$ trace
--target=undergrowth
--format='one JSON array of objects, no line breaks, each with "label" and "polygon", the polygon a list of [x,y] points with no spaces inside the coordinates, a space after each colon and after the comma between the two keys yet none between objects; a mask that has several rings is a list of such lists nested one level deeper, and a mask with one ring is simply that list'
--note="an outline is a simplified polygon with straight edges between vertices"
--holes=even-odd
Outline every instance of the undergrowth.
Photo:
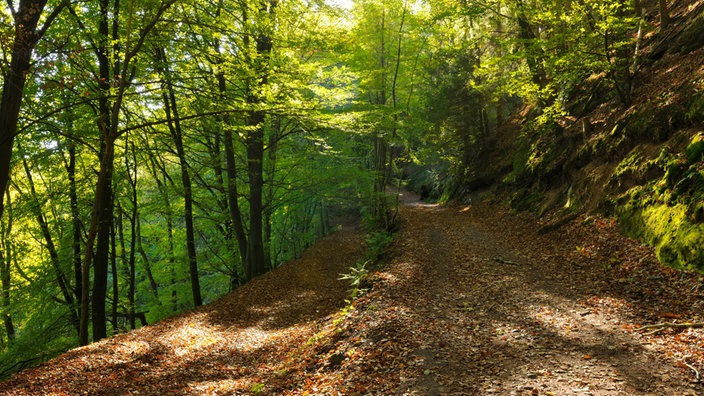
[{"label": "undergrowth", "polygon": [[387,247],[393,239],[393,233],[386,231],[372,231],[367,234],[366,242],[367,248],[364,257],[353,266],[349,267],[348,272],[341,275],[339,279],[348,281],[350,285],[350,293],[353,300],[365,292],[368,286],[368,277],[374,267],[378,265],[380,259]]}]

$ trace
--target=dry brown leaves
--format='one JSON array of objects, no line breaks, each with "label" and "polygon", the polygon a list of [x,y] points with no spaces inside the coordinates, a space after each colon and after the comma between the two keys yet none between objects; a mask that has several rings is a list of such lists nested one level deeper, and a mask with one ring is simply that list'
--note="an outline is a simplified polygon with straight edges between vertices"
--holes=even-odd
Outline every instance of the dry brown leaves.
[{"label": "dry brown leaves", "polygon": [[383,267],[372,275],[372,289],[343,310],[346,286],[335,279],[363,254],[361,237],[350,230],[337,233],[309,250],[301,260],[288,264],[212,304],[155,325],[70,352],[42,366],[19,374],[0,386],[1,394],[256,394],[287,395],[474,395],[478,394],[593,395],[703,394],[704,388],[695,373],[704,370],[704,328],[668,329],[647,336],[638,328],[649,323],[695,321],[702,312],[702,276],[665,269],[654,260],[651,250],[621,236],[611,220],[580,218],[549,234],[538,235],[539,224],[527,215],[511,213],[498,205],[484,203],[471,206],[443,208],[418,204],[402,209],[400,230]]}]

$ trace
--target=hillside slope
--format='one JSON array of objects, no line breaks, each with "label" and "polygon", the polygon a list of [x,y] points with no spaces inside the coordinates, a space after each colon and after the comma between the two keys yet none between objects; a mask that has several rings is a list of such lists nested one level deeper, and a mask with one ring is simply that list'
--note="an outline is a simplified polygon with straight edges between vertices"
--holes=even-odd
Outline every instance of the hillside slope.
[{"label": "hillside slope", "polygon": [[[569,395],[695,395],[704,393],[704,330],[702,320],[702,275],[682,275],[658,264],[650,250],[618,234],[612,223],[598,218],[580,218],[565,225],[568,231],[538,233],[539,226],[528,216],[514,214],[505,207],[484,202],[468,206],[441,207],[419,203],[405,194],[408,204],[400,212],[400,229],[386,256],[387,264],[377,269],[369,279],[368,292],[343,309],[346,286],[335,279],[363,252],[360,236],[349,228],[332,235],[306,252],[301,260],[289,263],[216,302],[168,320],[67,353],[39,367],[25,371],[0,384],[1,395],[234,394],[267,395],[503,395],[514,394]],[[681,328],[664,327],[642,328],[645,324],[697,321]]]},{"label": "hillside slope", "polygon": [[633,81],[633,103],[628,106],[621,105],[614,92],[605,89],[604,75],[593,76],[564,104],[568,114],[550,130],[541,132],[528,129],[535,112],[533,108],[527,107],[489,137],[477,163],[474,180],[467,181],[467,185],[486,188],[507,197],[514,208],[531,210],[551,221],[558,222],[580,212],[596,212],[618,217],[623,231],[655,247],[659,259],[675,267],[704,270],[704,190],[704,0],[674,1],[671,9],[672,23],[667,29],[659,30],[656,1],[645,18],[649,21],[637,62],[639,66]]}]

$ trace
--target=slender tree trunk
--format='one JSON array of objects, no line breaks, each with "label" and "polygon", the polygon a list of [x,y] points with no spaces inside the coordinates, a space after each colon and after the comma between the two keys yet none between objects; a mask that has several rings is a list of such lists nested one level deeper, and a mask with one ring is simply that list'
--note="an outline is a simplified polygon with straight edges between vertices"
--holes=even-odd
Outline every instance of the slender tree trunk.
[{"label": "slender tree trunk", "polygon": [[272,269],[274,268],[271,255],[272,229],[272,218],[275,205],[274,204],[276,186],[275,179],[277,168],[277,159],[278,141],[281,134],[281,120],[279,116],[275,118],[273,128],[273,132],[269,138],[268,149],[268,178],[269,182],[266,190],[264,208],[264,240],[266,256],[266,262],[267,268]]},{"label": "slender tree trunk", "polygon": [[155,279],[151,268],[151,264],[150,260],[142,243],[141,230],[141,222],[139,213],[138,211],[136,221],[136,229],[135,227],[137,246],[137,250],[142,258],[144,265],[145,272],[147,276],[150,286],[156,300],[157,304],[161,305],[159,298],[158,284]]},{"label": "slender tree trunk", "polygon": [[132,156],[133,170],[126,154],[125,164],[127,172],[127,178],[131,188],[131,204],[132,204],[130,216],[130,245],[128,263],[128,304],[129,302],[128,312],[130,323],[130,328],[135,330],[136,326],[135,316],[136,308],[135,306],[136,302],[135,298],[136,290],[136,252],[137,238],[138,206],[137,183],[137,165],[136,150],[133,143],[130,150],[126,150],[126,153],[131,151]]},{"label": "slender tree trunk", "polygon": [[12,279],[10,270],[12,267],[8,239],[5,232],[3,232],[1,237],[2,239],[0,247],[0,293],[2,297],[0,300],[0,306],[2,314],[2,320],[5,327],[5,334],[7,334],[7,341],[11,344],[15,338],[15,326],[12,322],[12,316],[8,311],[10,307],[10,297],[11,279]]},{"label": "slender tree trunk", "polygon": [[[15,337],[15,330],[11,315],[8,311],[11,303],[11,267],[12,257],[10,242],[10,238],[12,226],[12,215],[5,216],[6,222],[1,223],[0,234],[0,306],[5,332],[7,336],[9,345],[13,342]],[[8,213],[11,213],[11,206],[10,195],[8,191],[7,195]]]},{"label": "slender tree trunk", "polygon": [[76,330],[79,331],[79,317],[75,310],[75,302],[66,276],[62,270],[59,255],[47,222],[42,211],[32,175],[26,157],[22,161],[25,172],[27,182],[30,189],[30,196],[33,202],[32,209],[43,236],[45,242],[45,246],[49,255],[50,261],[55,274],[55,279],[69,311],[69,320]]},{"label": "slender tree trunk", "polygon": [[661,30],[666,28],[669,26],[670,22],[669,8],[668,7],[667,0],[659,0],[660,25]]},{"label": "slender tree trunk", "polygon": [[181,170],[182,183],[184,192],[184,214],[186,226],[186,243],[189,266],[189,272],[191,280],[191,287],[194,306],[198,306],[202,305],[202,300],[200,287],[195,242],[195,236],[193,216],[193,202],[191,181],[183,143],[183,135],[180,124],[177,104],[175,94],[170,79],[170,72],[166,64],[166,54],[163,48],[158,49],[157,59],[161,64],[159,68],[162,75],[163,83],[163,97],[168,127],[175,145]]},{"label": "slender tree trunk", "polygon": [[263,131],[264,113],[261,111],[255,111],[248,119],[248,124],[256,128],[249,132],[246,139],[248,166],[248,178],[250,190],[249,231],[247,254],[247,279],[249,280],[266,272],[266,256],[264,252],[263,235],[263,159],[264,147],[263,142],[264,136]]},{"label": "slender tree trunk", "polygon": [[[247,236],[244,228],[242,215],[238,200],[240,196],[238,191],[237,182],[237,168],[232,133],[227,127],[230,119],[226,118],[222,120],[225,127],[223,131],[223,141],[225,152],[226,169],[227,179],[227,198],[231,224],[237,242],[241,263],[246,266],[247,251],[248,247]],[[217,76],[220,94],[224,97],[227,89],[224,75],[220,72]]]},{"label": "slender tree trunk", "polygon": [[[399,26],[396,53],[396,57],[394,71],[391,88],[393,115],[393,121],[391,143],[395,142],[398,131],[398,117],[397,83],[401,62],[403,31],[407,10],[408,2],[405,0]],[[393,146],[387,148],[388,154],[388,160],[385,166],[384,176],[384,192],[383,196],[385,200],[385,188],[391,181],[393,166],[395,160],[394,155]],[[387,230],[392,227],[398,212],[398,193],[395,197],[395,209],[393,213],[389,213],[385,217],[384,225]]]},{"label": "slender tree trunk", "polygon": [[8,312],[10,305],[11,271],[10,273],[11,265],[10,257],[5,257],[2,250],[0,250],[0,286],[2,289],[2,314],[5,331],[8,339],[8,343],[13,343],[15,336],[15,330],[11,314]]},{"label": "slender tree trunk", "polygon": [[[378,222],[386,227],[388,211],[385,194],[387,162],[387,142],[383,131],[377,131],[374,141],[373,170],[375,174],[372,208],[372,217]],[[380,29],[380,48],[379,67],[381,71],[379,85],[380,87],[376,94],[375,104],[382,106],[386,105],[387,101],[387,81],[386,36],[386,9],[382,14]]]},{"label": "slender tree trunk", "polygon": [[111,244],[110,265],[112,277],[112,293],[111,316],[113,331],[113,335],[119,334],[120,329],[118,320],[119,300],[119,274],[117,264],[117,239],[119,238],[121,246],[121,262],[125,263],[124,254],[125,256],[124,234],[122,210],[118,200],[117,207],[117,219],[113,223],[111,229]]},{"label": "slender tree trunk", "polygon": [[[108,16],[109,0],[100,0],[101,17],[99,27],[99,33],[101,41],[97,52],[100,81],[100,94],[98,102],[99,117],[98,126],[102,139],[101,158],[91,221],[91,227],[89,231],[86,248],[86,254],[83,265],[83,298],[87,298],[89,291],[89,270],[93,267],[94,282],[91,296],[93,341],[97,341],[107,336],[106,298],[109,262],[110,240],[113,218],[113,182],[115,147],[116,136],[113,132],[113,117],[114,107],[118,103],[111,103],[109,90],[113,79],[108,51],[110,41]],[[113,16],[115,22],[119,15]],[[113,27],[113,39],[116,32]]]},{"label": "slender tree trunk", "polygon": [[518,9],[517,16],[519,28],[519,37],[523,42],[526,53],[526,62],[530,71],[533,83],[537,85],[542,90],[547,85],[547,79],[545,69],[543,63],[543,59],[542,50],[534,43],[537,39],[533,31],[533,27],[530,23],[527,17],[523,0],[517,1]]},{"label": "slender tree trunk", "polygon": [[69,159],[66,167],[69,183],[69,192],[72,221],[72,258],[74,274],[74,280],[75,284],[73,292],[75,296],[75,300],[79,305],[79,309],[78,313],[79,319],[79,334],[80,332],[80,303],[82,299],[81,270],[81,242],[82,244],[81,234],[82,224],[79,211],[75,169],[76,171],[76,147],[72,140],[68,144]]}]

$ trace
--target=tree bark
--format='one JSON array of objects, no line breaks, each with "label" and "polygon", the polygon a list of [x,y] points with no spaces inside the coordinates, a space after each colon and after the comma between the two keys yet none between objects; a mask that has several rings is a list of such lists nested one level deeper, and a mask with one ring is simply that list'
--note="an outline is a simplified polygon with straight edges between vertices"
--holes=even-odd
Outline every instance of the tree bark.
[{"label": "tree bark", "polygon": [[[385,191],[387,170],[387,142],[383,131],[377,131],[374,141],[374,151],[372,169],[375,174],[372,202],[372,218],[380,224],[387,225],[388,209],[386,203]],[[375,104],[382,106],[386,105],[387,101],[387,76],[386,37],[385,33],[386,27],[386,10],[384,9],[382,13],[380,29],[380,48],[379,67],[381,71],[379,85],[379,89],[375,96]]]},{"label": "tree bark", "polygon": [[138,217],[137,172],[138,170],[137,165],[136,150],[133,143],[130,150],[125,149],[128,154],[131,150],[132,157],[133,169],[130,165],[129,156],[126,155],[125,164],[127,172],[127,178],[130,185],[131,191],[130,231],[130,245],[128,263],[128,304],[129,302],[128,311],[131,330],[136,328],[135,314],[136,308],[136,275],[137,227]]},{"label": "tree bark", "polygon": [[542,51],[534,42],[538,39],[533,32],[533,27],[530,23],[527,17],[523,0],[517,1],[518,7],[517,17],[519,28],[519,37],[523,42],[524,48],[526,52],[526,62],[530,71],[533,83],[537,85],[542,90],[547,85],[547,78],[545,69],[543,65],[543,56]]},{"label": "tree bark", "polygon": [[[107,337],[106,298],[109,262],[110,240],[113,217],[113,182],[116,130],[116,107],[120,105],[117,99],[112,104],[109,91],[113,80],[110,72],[111,68],[109,53],[109,0],[101,0],[99,30],[100,43],[96,52],[99,70],[99,89],[98,110],[99,114],[97,125],[102,141],[100,165],[87,242],[82,271],[82,292],[81,343],[87,343],[88,299],[89,294],[92,307],[92,319],[93,341]],[[90,270],[93,266],[93,291],[90,295]],[[113,40],[117,33],[113,27]],[[117,20],[118,14],[111,16]]]},{"label": "tree bark", "polygon": [[667,2],[667,0],[659,0],[660,25],[661,30],[664,29],[669,26],[671,20],[670,19],[669,10]]},{"label": "tree bark", "polygon": [[249,221],[250,225],[247,252],[247,281],[266,272],[266,256],[264,251],[263,236],[263,155],[264,151],[263,138],[264,140],[263,125],[265,114],[261,111],[256,111],[248,117],[248,125],[254,127],[248,134],[245,142],[246,144],[248,164],[248,178],[250,190],[249,202],[250,200]]},{"label": "tree bark", "polygon": [[10,178],[10,167],[14,140],[17,130],[19,116],[27,74],[29,70],[32,53],[39,38],[37,30],[38,23],[48,0],[37,0],[35,1],[21,1],[19,8],[14,16],[15,24],[15,33],[12,47],[10,64],[3,76],[3,89],[0,101],[0,218],[4,210],[4,197]]},{"label": "tree bark", "polygon": [[264,200],[264,240],[266,256],[266,264],[268,269],[273,269],[275,265],[272,259],[271,249],[272,235],[272,219],[275,205],[274,204],[276,189],[275,178],[277,170],[277,160],[278,142],[282,132],[281,119],[279,116],[273,122],[273,133],[269,136],[268,143],[268,168],[267,170],[269,183],[268,184]]},{"label": "tree bark", "polygon": [[117,205],[117,211],[118,215],[111,228],[111,244],[110,263],[112,283],[112,293],[111,316],[113,335],[117,335],[119,332],[118,314],[119,306],[119,274],[117,266],[117,240],[119,236],[121,247],[121,260],[123,264],[125,260],[124,230],[122,216],[123,211],[118,200]]},{"label": "tree bark", "polygon": [[[15,336],[15,330],[11,315],[8,311],[11,303],[11,266],[12,256],[10,245],[10,237],[12,226],[12,216],[7,216],[7,221],[1,230],[0,241],[0,293],[1,297],[0,301],[2,310],[2,317],[5,330],[8,339],[8,343],[13,343]],[[10,195],[8,192],[8,207],[10,202]]]},{"label": "tree bark", "polygon": [[[248,244],[247,235],[244,228],[242,215],[239,203],[239,194],[237,184],[237,168],[232,133],[227,127],[229,124],[229,117],[222,120],[225,127],[223,131],[223,142],[225,150],[225,154],[227,181],[227,199],[232,231],[234,232],[238,247],[240,259],[243,266],[246,266]],[[224,75],[220,72],[217,76],[220,94],[224,97],[227,89]],[[231,275],[231,287],[236,280]]]},{"label": "tree bark", "polygon": [[[96,341],[105,337],[107,332],[106,327],[106,318],[105,301],[107,286],[109,243],[112,220],[112,179],[114,163],[114,141],[111,136],[107,136],[104,141],[94,199],[90,226],[87,238],[84,259],[82,265],[82,292],[80,334],[79,340],[82,345],[88,345],[88,327],[90,303],[92,303],[93,337]],[[90,269],[94,266],[94,282],[92,296],[90,292]],[[105,129],[105,124],[100,129]]]},{"label": "tree bark", "polygon": [[[246,279],[249,280],[266,272],[266,256],[263,240],[263,188],[264,136],[266,112],[256,108],[264,101],[259,91],[268,84],[269,64],[268,64],[273,45],[269,32],[264,28],[259,28],[254,34],[256,57],[248,60],[253,61],[256,76],[247,83],[246,101],[252,109],[246,119],[246,123],[250,127],[245,138],[246,153],[248,165],[247,172],[250,190],[249,231],[246,267]],[[272,18],[274,17],[277,0],[268,0],[260,2],[260,11]],[[246,21],[246,11],[244,19]]]}]

